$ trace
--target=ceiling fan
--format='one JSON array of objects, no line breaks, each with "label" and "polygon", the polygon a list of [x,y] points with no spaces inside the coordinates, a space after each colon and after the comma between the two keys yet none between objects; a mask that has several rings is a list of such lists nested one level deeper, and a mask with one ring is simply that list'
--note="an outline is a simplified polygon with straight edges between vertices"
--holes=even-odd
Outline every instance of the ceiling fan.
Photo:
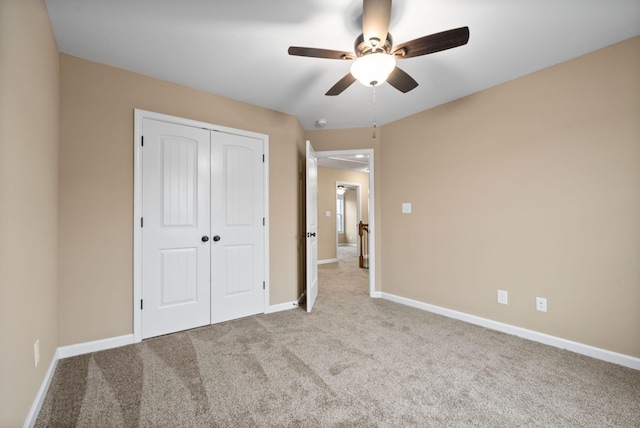
[{"label": "ceiling fan", "polygon": [[354,45],[355,52],[338,51],[316,48],[291,46],[288,50],[289,55],[344,60],[355,60],[349,73],[337,82],[325,95],[334,96],[341,93],[357,80],[368,86],[374,86],[386,81],[395,88],[404,93],[408,92],[419,85],[411,76],[395,65],[396,59],[406,59],[433,53],[464,45],[469,41],[469,27],[463,27],[449,30],[425,36],[394,46],[392,37],[388,30],[391,12],[391,0],[363,0],[363,10],[362,19],[363,33],[356,38]]}]

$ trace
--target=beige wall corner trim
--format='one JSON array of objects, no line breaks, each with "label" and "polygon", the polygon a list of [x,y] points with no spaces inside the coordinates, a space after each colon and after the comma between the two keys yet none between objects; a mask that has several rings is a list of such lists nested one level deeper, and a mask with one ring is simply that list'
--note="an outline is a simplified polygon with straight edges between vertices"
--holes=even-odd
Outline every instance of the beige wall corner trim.
[{"label": "beige wall corner trim", "polygon": [[42,406],[57,366],[57,362],[61,359],[124,346],[133,344],[133,334],[120,336],[66,346],[57,348],[44,378],[24,423],[24,428],[30,428],[34,426]]},{"label": "beige wall corner trim", "polygon": [[268,306],[266,313],[272,313],[284,311],[297,308],[299,305],[297,300],[294,301],[286,302],[274,305],[272,305]]},{"label": "beige wall corner trim", "polygon": [[334,263],[337,263],[338,261],[337,257],[336,259],[332,259],[318,260],[318,265]]},{"label": "beige wall corner trim", "polygon": [[47,371],[25,420],[23,427],[26,428],[33,428],[41,409],[56,368],[59,357],[57,350],[54,355]]},{"label": "beige wall corner trim", "polygon": [[437,314],[508,334],[514,335],[518,337],[558,348],[567,350],[604,361],[613,363],[630,368],[640,370],[640,358],[635,357],[580,343],[519,327],[476,316],[403,297],[383,292],[381,297],[388,300],[405,305]]}]

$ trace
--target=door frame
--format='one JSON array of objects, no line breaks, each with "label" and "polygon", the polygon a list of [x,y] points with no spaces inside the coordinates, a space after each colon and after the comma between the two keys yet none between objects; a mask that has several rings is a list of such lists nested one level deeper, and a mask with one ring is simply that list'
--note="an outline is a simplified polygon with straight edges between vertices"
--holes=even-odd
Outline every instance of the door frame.
[{"label": "door frame", "polygon": [[[361,202],[361,187],[359,183],[348,182],[344,181],[336,181],[335,185],[336,197],[337,200],[337,190],[338,186],[343,185],[343,186],[356,189],[356,196],[357,202],[356,212],[357,222],[361,221],[362,217]],[[338,230],[336,226],[336,259],[338,258],[339,236]],[[360,244],[360,240],[356,238],[356,247],[359,255]]]},{"label": "door frame", "polygon": [[264,233],[264,260],[263,273],[265,280],[264,313],[268,313],[270,292],[269,258],[269,136],[267,135],[193,120],[134,108],[134,137],[133,141],[134,159],[133,244],[133,339],[134,343],[142,342],[142,311],[141,307],[142,289],[142,229],[141,225],[142,211],[142,130],[144,119],[149,119],[221,132],[249,137],[262,140],[264,155],[263,188],[264,193],[263,204],[265,222]]},{"label": "door frame", "polygon": [[375,192],[374,149],[369,149],[336,150],[332,151],[316,151],[317,158],[345,155],[367,154],[369,161],[369,178],[368,182],[369,186],[368,222],[369,226],[369,297],[381,297],[381,293],[375,291],[375,270],[376,266],[375,261],[376,242],[375,239],[376,235],[375,220]]}]

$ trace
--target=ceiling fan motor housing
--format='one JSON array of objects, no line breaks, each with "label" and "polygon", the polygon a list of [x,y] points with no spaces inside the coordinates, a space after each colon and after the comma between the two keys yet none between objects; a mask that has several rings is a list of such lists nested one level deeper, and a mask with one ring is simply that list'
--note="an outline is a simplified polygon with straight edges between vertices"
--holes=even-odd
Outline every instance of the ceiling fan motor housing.
[{"label": "ceiling fan motor housing", "polygon": [[393,45],[393,39],[390,33],[387,33],[386,40],[382,43],[378,43],[374,47],[369,41],[365,41],[363,33],[356,38],[354,45],[354,49],[357,57],[361,57],[373,53],[380,52],[388,54],[390,53]]}]

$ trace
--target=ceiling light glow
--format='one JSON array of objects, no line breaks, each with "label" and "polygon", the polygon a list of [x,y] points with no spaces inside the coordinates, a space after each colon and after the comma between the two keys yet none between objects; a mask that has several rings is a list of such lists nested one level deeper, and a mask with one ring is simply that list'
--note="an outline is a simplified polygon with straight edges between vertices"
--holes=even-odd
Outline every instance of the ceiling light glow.
[{"label": "ceiling light glow", "polygon": [[366,55],[356,59],[351,68],[351,74],[361,83],[366,86],[370,86],[379,85],[383,83],[394,69],[396,62],[395,58],[391,55],[381,52]]}]

